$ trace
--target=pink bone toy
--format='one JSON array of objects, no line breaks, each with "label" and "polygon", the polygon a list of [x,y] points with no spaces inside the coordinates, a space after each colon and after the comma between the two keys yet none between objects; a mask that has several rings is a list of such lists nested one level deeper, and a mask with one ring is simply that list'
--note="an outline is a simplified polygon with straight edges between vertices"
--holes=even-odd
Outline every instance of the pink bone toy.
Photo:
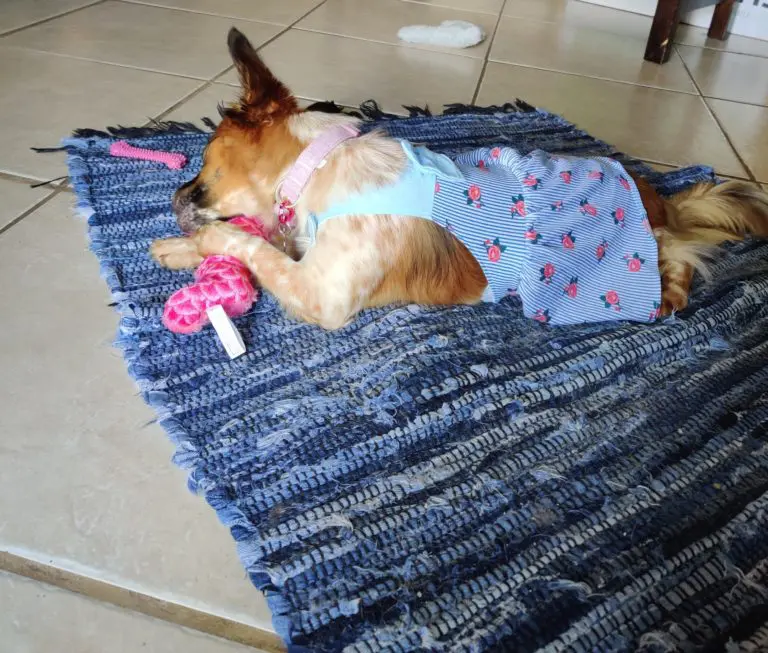
[{"label": "pink bone toy", "polygon": [[[229,317],[239,317],[248,311],[258,297],[258,292],[255,288],[248,268],[236,258],[224,255],[213,255],[205,258],[195,272],[195,283],[180,289],[172,294],[166,302],[162,318],[163,324],[174,333],[187,334],[199,332],[209,321],[206,309],[220,304]],[[238,226],[251,235],[263,237],[268,240],[270,235],[258,216],[237,216],[228,222]]]},{"label": "pink bone toy", "polygon": [[110,154],[113,156],[138,159],[162,163],[170,169],[177,170],[183,168],[187,162],[187,158],[184,154],[172,152],[159,151],[140,148],[131,145],[126,141],[116,141],[110,145]]}]

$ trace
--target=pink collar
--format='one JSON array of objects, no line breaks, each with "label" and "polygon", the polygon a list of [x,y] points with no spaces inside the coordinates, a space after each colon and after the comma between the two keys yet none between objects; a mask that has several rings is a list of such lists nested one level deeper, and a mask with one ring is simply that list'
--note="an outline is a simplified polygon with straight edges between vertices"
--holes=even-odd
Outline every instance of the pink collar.
[{"label": "pink collar", "polygon": [[282,180],[278,184],[275,193],[275,213],[281,225],[286,226],[291,222],[295,214],[295,206],[315,171],[325,165],[327,156],[340,144],[359,135],[359,130],[351,125],[339,125],[324,132],[310,143],[301,153],[296,161]]}]

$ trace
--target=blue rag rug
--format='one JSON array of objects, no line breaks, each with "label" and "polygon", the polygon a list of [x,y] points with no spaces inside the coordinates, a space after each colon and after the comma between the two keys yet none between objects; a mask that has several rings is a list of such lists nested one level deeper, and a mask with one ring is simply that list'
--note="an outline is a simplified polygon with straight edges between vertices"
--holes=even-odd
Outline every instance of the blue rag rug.
[{"label": "blue rag rug", "polygon": [[[121,316],[118,339],[131,374],[176,446],[175,463],[189,470],[189,488],[202,494],[230,529],[253,585],[266,593],[276,630],[292,650],[335,651],[759,651],[768,647],[768,243],[748,242],[730,248],[714,266],[712,285],[698,284],[689,310],[651,326],[623,324],[551,329],[524,318],[514,299],[475,307],[433,308],[414,306],[368,311],[335,334],[289,320],[267,295],[238,324],[249,354],[230,362],[210,328],[195,336],[175,336],[160,325],[161,309],[168,295],[191,280],[191,274],[161,269],[146,253],[151,240],[178,233],[169,203],[173,190],[196,173],[209,134],[178,123],[149,129],[82,130],[64,143],[80,208],[88,215],[90,240]],[[511,105],[491,111],[454,107],[451,115],[394,119],[381,115],[365,124],[448,153],[494,144],[578,155],[616,155],[667,194],[712,175],[710,168],[694,167],[667,174],[655,173],[551,114]],[[192,161],[183,171],[109,156],[108,147],[119,136],[138,146],[186,153]]]}]

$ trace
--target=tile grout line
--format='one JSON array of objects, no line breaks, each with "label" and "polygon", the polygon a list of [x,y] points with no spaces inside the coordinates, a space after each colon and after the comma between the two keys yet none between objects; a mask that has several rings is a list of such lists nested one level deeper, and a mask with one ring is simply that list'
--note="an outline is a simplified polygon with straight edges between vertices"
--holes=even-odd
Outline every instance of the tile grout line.
[{"label": "tile grout line", "polygon": [[[94,63],[101,65],[112,66],[156,74],[169,76],[201,82],[203,86],[190,93],[188,97],[192,97],[197,93],[207,88],[209,84],[227,73],[232,68],[232,64],[222,71],[209,78],[144,67],[64,53],[54,52],[24,45],[15,45],[14,47],[41,54]],[[268,45],[291,29],[298,23],[327,2],[327,0],[323,0],[300,16],[288,25],[283,25],[261,21],[251,20],[187,10],[185,9],[128,0],[112,0],[125,4],[142,7],[149,7],[171,11],[207,16],[235,21],[240,20],[280,28],[278,32],[256,48],[257,51]],[[96,2],[12,30],[4,34],[0,34],[0,40],[5,36],[51,21],[63,16],[107,2],[109,0],[98,0]]]},{"label": "tile grout line", "polygon": [[692,81],[698,93],[699,98],[704,105],[707,111],[715,123],[739,162],[747,173],[751,181],[755,183],[759,183],[751,169],[747,164],[738,151],[724,127],[719,119],[707,102],[705,97],[698,83],[695,79],[692,73],[680,52],[676,43],[674,49],[681,62]]},{"label": "tile grout line", "polygon": [[0,227],[0,236],[1,236],[45,204],[46,204],[55,197],[64,192],[66,192],[63,188],[59,187],[51,191],[50,193],[27,209],[23,211],[12,220],[6,224]]},{"label": "tile grout line", "polygon": [[[243,21],[247,23],[256,23],[281,27],[286,27],[285,24],[252,18],[246,18],[238,16],[228,15],[184,7],[180,7],[161,4],[147,0],[111,0],[120,3],[166,10],[187,13],[235,21]],[[314,10],[314,8],[307,12],[307,14]]]},{"label": "tile grout line", "polygon": [[215,84],[216,80],[222,77],[231,70],[235,66],[231,65],[224,70],[202,84],[187,95],[181,98],[169,107],[148,120],[142,127],[147,127],[163,120],[166,116],[187,102],[200,94]]},{"label": "tile grout line", "polygon": [[[251,22],[258,22],[268,24],[277,25],[279,24],[257,19],[251,19],[217,13],[184,7],[178,7],[160,4],[151,0],[113,0],[115,1],[130,4],[146,6],[164,9],[168,9],[190,13],[234,20],[241,20]],[[427,7],[431,7],[465,14],[468,13],[481,14],[487,16],[495,16],[497,12],[462,8],[423,2],[420,0],[399,0],[399,1],[418,6]],[[302,18],[307,16],[320,6],[320,4],[307,12]],[[304,31],[316,31],[310,30],[304,28]]]},{"label": "tile grout line", "polygon": [[[486,54],[478,83],[471,104],[475,104],[478,95],[487,69],[487,64],[492,62],[502,64],[572,76],[599,80],[608,82],[640,87],[689,95],[696,95],[697,91],[686,91],[621,80],[554,69],[531,65],[492,59],[491,53],[501,20],[505,17],[504,12],[508,0],[504,0],[497,21],[491,43]],[[521,20],[528,20],[539,23],[552,24],[556,24],[560,21],[547,21],[534,18],[521,18]],[[623,13],[634,13],[621,10],[617,10]],[[691,77],[690,73],[687,74]]]},{"label": "tile grout line", "polygon": [[49,56],[93,63],[105,66],[109,66],[167,76],[199,82],[203,83],[207,81],[207,77],[195,77],[190,75],[162,70],[142,67],[122,63],[105,61],[98,59],[62,53],[48,51],[25,45],[23,46],[8,46],[23,50],[27,52],[32,52]]},{"label": "tile grout line", "polygon": [[[213,76],[200,86],[165,110],[158,114],[147,122],[144,126],[149,126],[154,122],[161,121],[170,113],[212,86],[229,72],[234,69],[234,64],[231,64],[222,71]],[[328,0],[323,0],[303,14],[276,34],[257,47],[255,51],[259,52],[264,48],[292,29],[296,24],[308,16],[320,7],[324,5]]]},{"label": "tile grout line", "polygon": [[[722,54],[733,54],[763,59],[768,58],[768,53],[764,55],[717,48],[713,48],[708,46],[701,46],[687,43],[675,42],[675,47],[684,46],[682,47],[694,48]],[[749,38],[748,36],[743,38]]]},{"label": "tile grout line", "polygon": [[489,61],[491,53],[500,24],[504,16],[504,11],[506,6],[507,0],[503,0],[489,44],[486,54],[484,58],[477,84],[473,93],[470,104],[475,105],[481,88]]},{"label": "tile grout line", "polygon": [[512,66],[563,75],[588,79],[592,79],[615,84],[619,84],[678,94],[698,96],[699,94],[696,90],[688,91],[657,86],[599,76],[541,67],[528,64],[516,63],[492,59],[488,63],[496,63],[508,66]]},{"label": "tile grout line", "polygon": [[52,21],[61,17],[66,16],[103,3],[108,0],[96,0],[96,1],[63,12],[46,18],[40,19],[19,27],[13,28],[4,32],[0,33],[0,39],[30,28]]},{"label": "tile grout line", "polygon": [[[0,179],[29,185],[40,184],[46,185],[48,183],[44,180],[31,177],[15,173],[0,171]],[[52,186],[53,189],[55,186]]]},{"label": "tile grout line", "polygon": [[[464,54],[446,49],[443,50],[425,47],[417,43],[409,43],[403,46],[402,42],[396,43],[348,34],[344,34],[326,31],[318,29],[303,27],[294,27],[295,31],[316,34],[320,34],[345,39],[365,42],[378,44],[396,48],[404,48],[421,52],[426,52],[480,61],[481,57]],[[401,1],[409,1],[407,0],[398,0]]]},{"label": "tile grout line", "polygon": [[[674,42],[674,46],[681,46],[728,54],[734,54],[764,59],[768,58],[768,51],[764,54],[758,54],[712,47],[711,46],[680,42]],[[544,18],[521,15],[517,16],[512,15],[507,17],[524,21],[528,21],[553,25],[564,24],[563,19],[549,20]],[[641,17],[645,16],[634,11],[616,8],[612,8],[611,11],[618,13]],[[647,41],[647,35],[641,38],[632,36],[631,38],[645,42]],[[420,3],[420,0],[402,0],[407,2]],[[762,39],[756,39],[752,37],[742,37],[760,42]],[[650,29],[652,21],[651,16],[646,29]],[[706,28],[698,28],[695,26],[689,26],[701,30],[706,33]],[[585,29],[593,29],[590,25]],[[491,13],[478,11],[477,13]],[[609,30],[608,33],[614,33]]]},{"label": "tile grout line", "polygon": [[494,15],[497,13],[493,11],[486,11],[475,9],[469,9],[431,2],[425,2],[421,0],[401,0],[402,2],[429,7],[433,7],[441,9],[445,9],[459,12],[476,13],[487,15]]},{"label": "tile grout line", "polygon": [[0,570],[60,588],[100,602],[109,604],[170,623],[273,653],[284,653],[285,647],[277,634],[261,628],[168,600],[140,591],[130,589],[105,581],[41,562],[6,551],[0,551]]},{"label": "tile grout line", "polygon": [[728,102],[734,104],[756,107],[764,109],[768,108],[768,105],[755,103],[756,102],[750,102],[739,100],[735,100],[723,97],[712,96],[708,95],[703,95],[704,99],[718,100],[716,101]]}]

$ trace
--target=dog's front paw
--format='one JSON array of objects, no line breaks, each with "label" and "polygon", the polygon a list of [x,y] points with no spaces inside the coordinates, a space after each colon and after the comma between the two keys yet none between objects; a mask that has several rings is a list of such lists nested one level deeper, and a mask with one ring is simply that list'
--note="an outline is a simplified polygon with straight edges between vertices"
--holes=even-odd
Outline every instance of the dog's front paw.
[{"label": "dog's front paw", "polygon": [[252,238],[248,234],[238,227],[221,221],[217,221],[206,225],[197,230],[191,238],[195,242],[198,252],[201,256],[218,255],[231,255],[237,257]]},{"label": "dog's front paw", "polygon": [[150,247],[150,255],[161,265],[170,269],[184,269],[197,267],[202,261],[203,257],[199,254],[197,244],[191,238],[185,237],[178,237],[153,241]]}]

